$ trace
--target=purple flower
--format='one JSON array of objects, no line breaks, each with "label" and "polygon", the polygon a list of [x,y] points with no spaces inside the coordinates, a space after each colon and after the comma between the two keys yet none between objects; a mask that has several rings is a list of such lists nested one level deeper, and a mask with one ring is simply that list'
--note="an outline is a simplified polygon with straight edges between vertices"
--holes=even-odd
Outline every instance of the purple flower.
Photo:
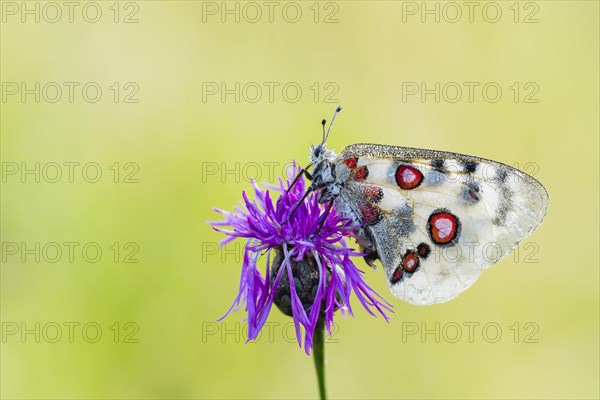
[{"label": "purple flower", "polygon": [[[248,340],[255,339],[263,326],[274,302],[285,313],[293,317],[298,343],[302,346],[301,326],[304,327],[304,348],[308,355],[312,347],[314,331],[319,318],[323,318],[330,336],[335,311],[339,309],[353,315],[350,300],[352,293],[372,316],[375,310],[388,320],[387,311],[392,312],[391,305],[375,292],[364,282],[361,271],[352,263],[351,256],[364,256],[346,246],[344,237],[352,236],[352,231],[358,227],[336,214],[335,208],[330,209],[319,204],[315,193],[311,193],[301,202],[306,190],[303,177],[288,191],[290,178],[285,186],[280,178],[278,187],[271,187],[279,193],[274,205],[269,192],[260,188],[253,182],[256,200],[252,202],[243,191],[244,209],[235,206],[235,213],[214,209],[225,217],[224,221],[210,222],[214,229],[229,236],[220,243],[223,245],[238,238],[246,238],[239,292],[234,302],[222,319],[245,302],[248,315]],[[265,259],[264,266],[259,268],[258,262],[261,257]],[[299,174],[300,168],[295,166],[292,171]],[[228,226],[234,229],[230,230],[222,228]]]}]

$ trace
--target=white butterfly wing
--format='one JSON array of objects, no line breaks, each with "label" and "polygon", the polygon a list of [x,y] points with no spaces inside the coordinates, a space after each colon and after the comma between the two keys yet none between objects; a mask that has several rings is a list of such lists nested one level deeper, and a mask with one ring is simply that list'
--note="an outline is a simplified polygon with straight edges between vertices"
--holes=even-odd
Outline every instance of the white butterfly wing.
[{"label": "white butterfly wing", "polygon": [[483,270],[504,257],[542,222],[548,206],[548,196],[543,186],[532,177],[512,167],[493,161],[459,154],[408,148],[367,144],[348,146],[338,157],[337,169],[339,174],[349,176],[339,201],[349,203],[368,223],[367,231],[375,243],[378,255],[384,267],[388,284],[393,294],[411,304],[422,305],[445,302],[455,297],[471,285]]}]

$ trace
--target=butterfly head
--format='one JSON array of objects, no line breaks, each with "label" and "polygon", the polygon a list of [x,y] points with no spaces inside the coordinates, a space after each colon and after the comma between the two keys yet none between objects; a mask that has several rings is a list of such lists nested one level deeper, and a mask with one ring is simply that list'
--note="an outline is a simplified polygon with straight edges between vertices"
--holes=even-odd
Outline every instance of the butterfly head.
[{"label": "butterfly head", "polygon": [[[330,123],[328,130],[325,132],[325,120],[322,121],[323,131],[323,138],[321,143],[317,145],[311,145],[310,150],[309,157],[311,161],[309,165],[298,174],[289,187],[288,192],[302,175],[306,176],[312,182],[301,201],[295,206],[290,214],[293,214],[298,206],[310,192],[326,187],[328,188],[336,184],[335,167],[334,161],[336,157],[333,151],[327,149],[326,141],[334,121],[337,115],[341,110],[341,106],[338,106]],[[320,193],[319,200],[322,203],[331,200],[340,193],[337,186],[331,190],[325,190]],[[307,171],[312,167],[312,173]]]},{"label": "butterfly head", "polygon": [[327,185],[335,180],[335,170],[334,163],[335,155],[332,151],[327,149],[325,144],[323,143],[316,146],[311,146],[310,155],[311,161],[310,166],[313,167],[311,177],[313,189],[317,189]]},{"label": "butterfly head", "polygon": [[322,120],[323,134],[322,142],[318,145],[311,145],[309,156],[311,160],[310,166],[314,167],[312,175],[313,187],[318,188],[322,187],[335,180],[335,169],[334,165],[335,155],[333,151],[327,149],[326,142],[332,127],[334,120],[341,110],[342,106],[338,106],[334,114],[326,132],[325,129],[326,120]]},{"label": "butterfly head", "polygon": [[309,156],[311,160],[310,164],[315,166],[320,163],[325,162],[331,162],[335,159],[335,155],[332,151],[327,149],[326,144],[322,143],[318,145],[311,145],[310,152]]},{"label": "butterfly head", "polygon": [[309,165],[314,165],[316,171],[319,164],[325,163],[332,163],[335,158],[335,154],[330,150],[327,149],[326,142],[333,124],[342,107],[338,105],[326,132],[325,129],[326,120],[322,119],[322,125],[323,133],[322,142],[317,145],[311,145],[310,152],[309,156],[311,160],[311,164]]}]

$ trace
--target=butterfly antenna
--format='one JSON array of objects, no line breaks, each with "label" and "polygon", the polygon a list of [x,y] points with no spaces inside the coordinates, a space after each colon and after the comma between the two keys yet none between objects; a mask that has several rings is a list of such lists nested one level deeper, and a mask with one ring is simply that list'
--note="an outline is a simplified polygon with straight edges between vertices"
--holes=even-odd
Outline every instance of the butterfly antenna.
[{"label": "butterfly antenna", "polygon": [[322,125],[322,143],[320,144],[324,144],[326,139],[326,133],[325,129],[326,121],[324,118],[321,123]]},{"label": "butterfly antenna", "polygon": [[[336,109],[330,123],[326,134],[324,137],[324,138],[323,142],[324,144],[327,139],[331,130],[333,124],[337,116],[340,112],[342,110],[342,106],[341,105],[336,108]],[[323,126],[324,128],[324,125]]]}]

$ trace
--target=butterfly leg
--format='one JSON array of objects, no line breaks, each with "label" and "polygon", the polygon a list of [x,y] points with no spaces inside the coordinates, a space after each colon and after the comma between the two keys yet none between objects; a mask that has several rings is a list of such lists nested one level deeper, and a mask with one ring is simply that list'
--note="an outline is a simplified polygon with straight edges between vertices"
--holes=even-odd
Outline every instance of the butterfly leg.
[{"label": "butterfly leg", "polygon": [[327,207],[325,213],[324,213],[320,216],[319,223],[319,227],[316,234],[317,236],[320,235],[322,229],[326,220],[330,213],[332,209],[334,204],[333,200],[331,200],[327,203]]},{"label": "butterfly leg", "polygon": [[302,197],[295,205],[289,215],[285,223],[291,218],[297,209],[304,201],[309,194],[315,190],[315,189],[314,185],[310,185]]},{"label": "butterfly leg", "polygon": [[294,179],[288,188],[286,192],[287,194],[290,191],[300,178],[300,177],[304,175],[308,180],[312,181],[313,179],[312,175],[305,169],[303,168]]}]

